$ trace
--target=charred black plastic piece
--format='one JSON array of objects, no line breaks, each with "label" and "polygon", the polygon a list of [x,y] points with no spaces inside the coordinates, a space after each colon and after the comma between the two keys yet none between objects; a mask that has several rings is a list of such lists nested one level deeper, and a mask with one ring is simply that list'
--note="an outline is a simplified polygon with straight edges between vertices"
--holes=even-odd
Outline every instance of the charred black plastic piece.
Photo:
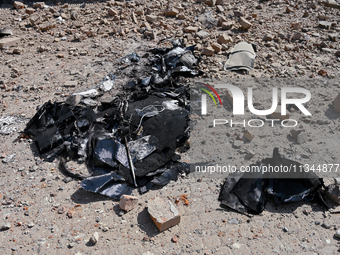
[{"label": "charred black plastic piece", "polygon": [[[39,108],[34,116],[27,125],[25,132],[35,136],[35,141],[42,157],[52,160],[56,157],[60,157],[60,168],[66,174],[74,178],[82,180],[82,187],[86,190],[109,196],[118,199],[123,194],[130,194],[135,182],[139,187],[141,192],[146,192],[155,185],[162,186],[173,180],[177,180],[178,175],[185,170],[179,165],[176,169],[174,162],[180,158],[175,156],[175,150],[187,140],[190,132],[188,126],[189,85],[181,82],[180,76],[195,75],[197,73],[194,69],[198,62],[193,53],[194,47],[182,47],[182,41],[174,40],[172,48],[155,49],[146,57],[140,58],[135,52],[120,59],[118,70],[110,73],[97,85],[98,89],[92,89],[91,98],[87,98],[88,94],[77,93],[72,95],[64,102],[48,102]],[[114,81],[117,75],[124,70],[131,79],[126,83],[125,90],[110,98],[109,87],[105,82]],[[80,174],[67,167],[67,161],[75,161],[85,163],[90,175]],[[142,77],[133,77],[135,70],[139,70],[142,64],[144,68]],[[92,100],[90,104],[84,100]]]},{"label": "charred black plastic piece", "polygon": [[[246,213],[259,214],[263,211],[269,198],[273,198],[276,204],[290,202],[315,200],[321,205],[327,207],[325,204],[320,191],[323,184],[322,179],[318,178],[316,174],[312,172],[297,171],[293,179],[291,174],[289,178],[285,172],[264,173],[260,172],[244,173],[236,173],[228,176],[221,190],[219,198],[221,204],[241,213],[248,214]],[[268,165],[275,166],[294,166],[299,170],[301,163],[287,159],[281,157],[278,151],[278,148],[274,148],[273,157],[269,158],[263,159],[261,163],[257,165],[259,167]]]},{"label": "charred black plastic piece", "polygon": [[87,178],[81,184],[82,188],[86,190],[108,196],[115,199],[118,199],[124,194],[130,195],[132,193],[133,187],[128,184],[125,183],[123,178],[117,174],[113,172],[113,173],[106,174]]}]

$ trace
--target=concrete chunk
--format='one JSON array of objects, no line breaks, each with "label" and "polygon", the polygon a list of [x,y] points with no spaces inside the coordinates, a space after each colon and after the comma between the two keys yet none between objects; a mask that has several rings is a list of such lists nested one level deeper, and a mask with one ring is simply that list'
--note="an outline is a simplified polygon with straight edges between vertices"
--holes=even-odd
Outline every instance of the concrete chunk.
[{"label": "concrete chunk", "polygon": [[25,4],[21,2],[17,1],[14,1],[13,4],[14,8],[17,9],[23,9],[25,6]]},{"label": "concrete chunk", "polygon": [[242,27],[242,29],[246,30],[249,29],[252,25],[251,23],[244,18],[242,17],[240,17],[239,20],[239,22]]},{"label": "concrete chunk", "polygon": [[64,87],[76,87],[78,83],[77,81],[67,81],[64,83]]},{"label": "concrete chunk", "polygon": [[122,195],[120,199],[119,207],[123,210],[127,212],[130,211],[136,207],[138,200],[138,198],[133,196],[127,195]]},{"label": "concrete chunk", "polygon": [[243,134],[244,138],[245,138],[250,141],[252,141],[254,137],[253,133],[252,135],[248,130],[245,130],[244,132],[244,136]]},{"label": "concrete chunk", "polygon": [[0,48],[2,48],[10,46],[15,44],[21,41],[19,40],[22,38],[15,37],[13,38],[4,38],[0,40]]},{"label": "concrete chunk", "polygon": [[158,17],[154,15],[146,15],[146,20],[151,23],[153,23],[157,21],[158,19]]},{"label": "concrete chunk", "polygon": [[155,197],[157,198],[150,199],[148,202],[148,211],[153,221],[159,230],[159,231],[163,231],[171,227],[180,223],[180,215],[179,213],[173,204],[169,201],[165,201],[161,198],[159,197]]},{"label": "concrete chunk", "polygon": [[189,33],[197,33],[199,28],[197,27],[189,26],[185,28],[184,27],[184,32]]},{"label": "concrete chunk", "polygon": [[171,9],[167,9],[164,14],[167,16],[174,17],[176,17],[179,13],[179,11],[175,8],[169,8]]}]

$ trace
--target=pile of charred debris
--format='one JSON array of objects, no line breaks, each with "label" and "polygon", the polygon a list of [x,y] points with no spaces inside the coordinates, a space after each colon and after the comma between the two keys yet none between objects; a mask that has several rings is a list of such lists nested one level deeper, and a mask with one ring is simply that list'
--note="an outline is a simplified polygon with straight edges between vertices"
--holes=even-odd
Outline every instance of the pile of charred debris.
[{"label": "pile of charred debris", "polygon": [[[187,78],[199,75],[197,68],[199,60],[193,55],[194,46],[183,48],[181,40],[172,40],[170,46],[151,49],[143,60],[134,52],[120,59],[121,67],[106,76],[95,88],[71,95],[63,102],[47,102],[39,108],[37,112],[27,125],[25,132],[34,136],[36,144],[42,157],[49,161],[59,157],[61,170],[71,177],[82,180],[81,185],[85,190],[105,195],[118,200],[124,195],[130,195],[136,187],[142,195],[154,186],[164,186],[172,180],[176,180],[180,174],[189,174],[190,170],[189,164],[180,162],[181,157],[178,152],[184,152],[189,149],[188,141],[190,133],[189,124],[190,97],[189,92],[190,88]],[[236,173],[228,176],[221,190],[219,198],[221,205],[244,214],[260,214],[264,209],[266,202],[272,198],[276,204],[306,200],[315,200],[327,209],[324,199],[324,182],[312,172],[302,172],[297,176],[286,178],[285,174],[260,173]],[[117,75],[137,77],[128,73],[139,69],[144,69],[144,75],[137,79],[134,78],[126,83],[121,92],[107,100],[107,93],[114,88]],[[249,58],[249,52],[256,54],[251,45],[243,43],[247,49],[245,54],[232,56],[235,69],[250,70],[254,64],[253,57]],[[276,147],[272,157],[256,163],[260,167],[267,165],[277,166],[282,165],[295,165],[296,169],[300,169],[300,163],[286,159],[280,155]],[[71,170],[68,166],[69,162],[84,163],[89,171],[87,175]],[[106,95],[106,100],[100,99]],[[340,197],[338,193],[332,196]],[[227,63],[231,62],[231,56]]]},{"label": "pile of charred debris", "polygon": [[[187,77],[199,74],[194,68],[198,65],[198,60],[193,54],[194,47],[182,47],[181,40],[173,40],[170,47],[162,47],[153,49],[149,52],[146,62],[140,63],[140,57],[135,52],[120,59],[121,68],[107,75],[95,88],[69,96],[65,102],[47,102],[39,108],[37,112],[27,125],[25,132],[34,136],[36,144],[42,157],[48,160],[52,160],[58,157],[60,161],[60,168],[72,177],[83,180],[81,186],[86,190],[106,195],[118,200],[123,194],[131,194],[132,190],[138,186],[140,193],[148,192],[154,185],[162,186],[168,184],[172,180],[177,180],[180,173],[188,173],[190,165],[178,161],[181,157],[176,151],[184,151],[188,149],[187,142],[190,134],[189,125],[189,85],[185,83]],[[100,98],[114,88],[116,77],[129,67],[140,65],[147,69],[146,76],[127,82],[120,93],[108,100],[100,100]],[[69,161],[84,162],[89,170],[88,176],[71,170],[68,166]]]}]

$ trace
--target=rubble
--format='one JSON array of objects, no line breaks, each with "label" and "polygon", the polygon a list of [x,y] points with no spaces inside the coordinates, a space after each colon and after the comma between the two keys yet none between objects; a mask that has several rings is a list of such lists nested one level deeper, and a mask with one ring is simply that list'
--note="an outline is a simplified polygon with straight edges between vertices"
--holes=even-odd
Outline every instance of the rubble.
[{"label": "rubble", "polygon": [[241,24],[242,29],[247,30],[252,27],[252,24],[244,18],[242,17],[240,17],[239,20],[240,26]]},{"label": "rubble", "polygon": [[213,55],[215,51],[214,48],[213,48],[210,46],[206,47],[205,47],[202,52],[203,55],[212,56]]},{"label": "rubble", "polygon": [[99,239],[99,233],[98,232],[94,232],[94,233],[90,239],[90,242],[94,245],[98,243]]},{"label": "rubble", "polygon": [[243,137],[249,141],[252,141],[254,137],[254,135],[253,135],[247,130],[245,130],[243,136]]},{"label": "rubble", "polygon": [[10,230],[9,229],[11,228],[11,224],[10,223],[6,223],[0,226],[0,231]]},{"label": "rubble", "polygon": [[119,207],[123,210],[127,212],[128,212],[135,208],[136,204],[137,206],[138,199],[137,197],[126,195],[122,195],[120,199]]},{"label": "rubble", "polygon": [[25,8],[25,4],[21,2],[17,1],[13,1],[14,8],[17,9],[24,9]]},{"label": "rubble", "polygon": [[159,230],[159,231],[163,231],[171,227],[180,223],[180,215],[176,208],[170,201],[166,201],[160,198],[161,197],[155,197],[157,198],[150,199],[148,202],[148,211],[153,221]]},{"label": "rubble", "polygon": [[297,142],[298,144],[302,144],[306,142],[308,138],[307,134],[306,132],[302,132],[298,134],[297,137]]},{"label": "rubble", "polygon": [[225,34],[223,34],[219,36],[217,40],[218,43],[221,44],[229,43],[233,41],[231,37]]},{"label": "rubble", "polygon": [[11,38],[7,37],[7,38],[0,39],[0,49],[5,48],[3,47],[8,47],[16,44],[20,42],[21,38],[15,37]]},{"label": "rubble", "polygon": [[4,29],[0,29],[0,37],[8,35],[12,35],[13,33],[11,29],[9,28],[2,28]]},{"label": "rubble", "polygon": [[173,7],[169,9],[164,12],[164,13],[166,16],[175,17],[179,14],[179,11],[175,8]]}]

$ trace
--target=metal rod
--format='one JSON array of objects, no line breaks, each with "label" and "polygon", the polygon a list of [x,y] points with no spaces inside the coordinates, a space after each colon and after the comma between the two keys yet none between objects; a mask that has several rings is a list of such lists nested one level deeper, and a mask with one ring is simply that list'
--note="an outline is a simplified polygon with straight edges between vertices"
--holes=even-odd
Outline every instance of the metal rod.
[{"label": "metal rod", "polygon": [[125,137],[125,142],[127,153],[128,158],[131,171],[135,187],[137,187],[137,186],[134,167],[131,157],[128,146],[127,138],[125,136],[124,139]]}]

